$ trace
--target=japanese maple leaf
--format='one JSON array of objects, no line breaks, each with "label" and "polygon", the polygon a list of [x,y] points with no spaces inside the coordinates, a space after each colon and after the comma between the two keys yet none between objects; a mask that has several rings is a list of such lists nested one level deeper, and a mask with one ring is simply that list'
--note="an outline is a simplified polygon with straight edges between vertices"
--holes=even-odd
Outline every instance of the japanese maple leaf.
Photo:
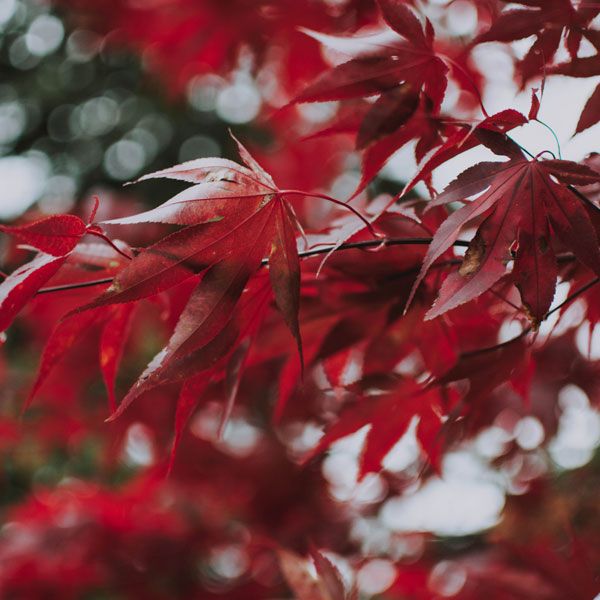
[{"label": "japanese maple leaf", "polygon": [[36,379],[22,410],[26,410],[39,390],[55,367],[65,356],[74,345],[89,335],[90,328],[101,325],[101,333],[99,343],[99,362],[108,397],[110,411],[116,410],[116,401],[114,388],[118,368],[128,336],[128,331],[133,314],[134,305],[117,305],[113,306],[103,306],[82,315],[75,314],[60,322],[49,338],[44,350]]},{"label": "japanese maple leaf", "polygon": [[435,115],[420,109],[402,129],[370,145],[363,154],[363,174],[355,194],[363,190],[396,151],[412,140],[418,140],[415,149],[415,157],[419,165],[416,173],[403,190],[401,195],[407,194],[419,181],[429,182],[433,169],[454,157],[480,145],[484,145],[497,154],[508,156],[521,155],[520,149],[505,135],[511,130],[527,123],[528,119],[517,110],[507,109],[486,117],[477,123],[462,122],[442,115]]},{"label": "japanese maple leaf", "polygon": [[[175,419],[174,436],[168,470],[172,470],[177,450],[183,431],[205,391],[214,379],[224,379],[225,395],[225,403],[219,428],[219,436],[223,435],[225,427],[231,414],[240,385],[242,375],[251,344],[259,329],[271,299],[270,291],[264,282],[253,280],[250,284],[231,319],[220,334],[210,343],[188,354],[175,355],[168,361],[161,360],[168,350],[168,346],[151,364],[125,397],[110,419],[115,418],[122,414],[131,402],[146,390],[166,381],[184,381],[178,397]],[[197,287],[179,320],[177,327],[189,325],[190,313],[192,316],[198,289]]]},{"label": "japanese maple leaf", "polygon": [[417,162],[424,158],[426,154],[434,148],[442,144],[444,139],[443,134],[449,129],[443,119],[428,112],[424,107],[420,107],[406,124],[401,128],[377,140],[365,149],[362,156],[362,177],[354,193],[354,197],[362,192],[395,153],[413,140],[416,140],[415,155]]},{"label": "japanese maple leaf", "polygon": [[[554,66],[549,69],[549,73],[573,77],[584,78],[592,77],[600,75],[600,32],[598,32],[598,42],[597,53],[592,56],[581,58],[575,58],[568,62],[559,64]],[[591,127],[600,121],[600,85],[598,85],[586,103],[582,111],[576,127],[575,134],[579,133]]]},{"label": "japanese maple leaf", "polygon": [[109,241],[98,226],[91,224],[95,216],[98,205],[98,201],[87,224],[76,215],[55,215],[20,226],[12,226],[0,225],[0,230],[11,235],[23,244],[37,252],[36,256],[29,262],[23,265],[6,277],[0,285],[0,331],[6,330],[17,314],[47,281],[56,274],[81,240],[88,233],[102,238],[113,246],[120,253],[122,252]]},{"label": "japanese maple leaf", "polygon": [[451,214],[435,234],[412,292],[419,284],[431,266],[451,245],[465,227],[477,219],[483,219],[468,249],[460,269],[450,274],[443,283],[437,301],[425,317],[431,319],[476,297],[492,287],[507,271],[507,263],[514,259],[512,277],[520,292],[523,304],[534,327],[544,318],[553,299],[557,276],[557,267],[553,245],[555,236],[574,253],[578,260],[596,273],[600,273],[600,253],[597,236],[589,216],[582,202],[566,185],[585,185],[600,181],[600,174],[584,165],[562,160],[526,160],[521,157],[502,163],[480,163],[468,169],[458,176],[431,205],[438,205],[461,200],[476,194],[480,195]]},{"label": "japanese maple leaf", "polygon": [[260,267],[265,255],[269,256],[271,279],[277,303],[299,344],[300,340],[297,318],[299,287],[299,267],[294,224],[290,207],[270,177],[240,144],[240,152],[248,167],[220,158],[200,159],[147,175],[141,179],[162,177],[197,183],[154,210],[129,217],[106,222],[111,224],[166,223],[186,226],[142,251],[118,274],[110,288],[93,303],[79,310],[110,304],[136,301],[170,288],[198,273],[205,273],[200,285],[202,290],[202,307],[197,309],[195,335],[187,335],[177,343],[183,353],[187,346],[209,341],[222,327],[252,274]]},{"label": "japanese maple leaf", "polygon": [[296,102],[307,102],[377,97],[375,102],[355,106],[347,113],[342,112],[338,120],[316,135],[356,131],[356,148],[363,151],[363,176],[354,194],[360,193],[396,151],[415,139],[415,156],[418,162],[425,160],[412,184],[421,179],[428,182],[433,168],[455,156],[482,143],[501,154],[506,154],[502,137],[510,130],[526,123],[528,119],[512,109],[489,116],[481,106],[486,118],[474,123],[439,114],[449,71],[460,87],[468,91],[480,102],[475,73],[464,58],[464,52],[457,52],[455,48],[446,48],[458,56],[453,58],[434,48],[434,32],[428,20],[424,29],[411,10],[401,0],[380,0],[379,5],[387,23],[403,40],[384,34],[355,38],[337,38],[313,32],[306,32],[333,50],[354,56],[350,60],[325,73],[296,98]]},{"label": "japanese maple leaf", "polygon": [[518,62],[517,67],[521,76],[522,85],[526,84],[528,80],[543,73],[544,67],[552,62],[564,33],[566,40],[566,47],[572,59],[576,59],[583,36],[587,36],[589,23],[600,13],[600,7],[593,3],[581,2],[576,6],[569,0],[522,0],[514,3],[525,5],[525,9],[507,9],[496,18],[489,29],[476,38],[475,43],[496,41],[501,42],[511,42],[535,35],[536,39],[524,58]]},{"label": "japanese maple leaf", "polygon": [[301,192],[278,189],[272,179],[238,141],[239,152],[246,166],[220,158],[199,159],[148,175],[142,179],[162,177],[187,181],[197,184],[155,209],[138,215],[108,222],[114,224],[129,224],[154,222],[181,225],[182,229],[170,234],[139,253],[115,278],[110,288],[93,302],[80,308],[77,312],[113,304],[137,301],[168,289],[195,275],[202,274],[199,284],[185,308],[166,348],[155,359],[135,387],[137,395],[146,388],[149,376],[155,386],[161,381],[160,373],[173,364],[217,341],[229,322],[236,306],[249,281],[268,256],[270,280],[276,303],[296,341],[302,363],[302,349],[298,319],[300,284],[300,269],[296,241],[296,227],[292,209],[284,196]]},{"label": "japanese maple leaf", "polygon": [[[600,75],[600,44],[599,42],[598,53],[591,56],[581,57],[574,58],[570,61],[558,64],[548,69],[548,74],[557,75],[562,75],[579,78],[588,78]],[[598,36],[600,39],[600,31]]]},{"label": "japanese maple leaf", "polygon": [[460,402],[453,403],[453,408],[447,425],[448,429],[447,434],[451,436],[450,428],[456,423],[460,412],[468,424],[470,434],[481,429],[481,418],[485,414],[486,402],[493,390],[506,383],[511,383],[514,389],[525,401],[528,397],[530,378],[522,376],[533,366],[530,359],[529,349],[524,334],[504,343],[463,353],[458,356],[454,365],[443,374],[435,378],[427,385],[425,389],[438,389],[463,381],[469,384],[460,397]]},{"label": "japanese maple leaf", "polygon": [[354,57],[325,73],[296,97],[295,102],[318,102],[375,96],[379,96],[364,116],[358,132],[356,147],[360,149],[398,129],[408,121],[418,108],[421,95],[428,99],[434,112],[439,111],[447,84],[447,67],[433,50],[434,32],[429,20],[424,29],[415,15],[401,0],[379,0],[379,5],[385,20],[392,30],[403,38],[374,36],[370,38],[341,39],[308,32],[312,36],[336,49],[351,53]]},{"label": "japanese maple leaf", "polygon": [[575,133],[579,133],[600,122],[600,85],[598,85],[586,103],[583,109],[578,122]]},{"label": "japanese maple leaf", "polygon": [[414,417],[418,417],[417,437],[431,464],[438,470],[441,456],[442,442],[440,435],[442,427],[441,414],[441,399],[437,389],[426,390],[420,389],[416,384],[405,382],[395,391],[379,395],[361,397],[352,405],[342,411],[338,418],[327,430],[316,446],[303,458],[307,462],[328,448],[336,441],[357,431],[367,425],[371,425],[359,460],[359,479],[371,472],[379,472],[383,460],[396,443],[406,432]]}]

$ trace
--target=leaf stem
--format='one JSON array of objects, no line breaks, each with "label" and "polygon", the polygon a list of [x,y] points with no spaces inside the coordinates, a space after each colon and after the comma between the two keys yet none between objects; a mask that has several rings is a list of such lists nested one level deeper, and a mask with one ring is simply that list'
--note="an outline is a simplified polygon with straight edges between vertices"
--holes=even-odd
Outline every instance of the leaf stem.
[{"label": "leaf stem", "polygon": [[546,314],[544,319],[546,319],[554,313],[558,311],[566,305],[574,300],[587,291],[595,285],[600,282],[600,276],[597,276],[567,297],[565,300],[552,309]]},{"label": "leaf stem", "polygon": [[374,237],[382,237],[375,230],[370,222],[357,210],[349,204],[334,198],[325,194],[311,192],[310,193],[299,190],[280,190],[278,193],[282,195],[298,195],[326,200],[349,210],[362,221]]},{"label": "leaf stem", "polygon": [[552,158],[552,159],[556,159],[556,155],[550,150],[546,149],[538,153],[535,157],[536,160],[540,157],[547,153],[548,155],[549,153]]},{"label": "leaf stem", "polygon": [[94,202],[90,215],[88,222],[90,224],[94,223],[99,208],[100,202],[99,196],[95,195],[93,198]]},{"label": "leaf stem", "polygon": [[[553,314],[561,309],[565,306],[570,303],[600,282],[600,276],[597,276],[567,297],[564,301],[560,303],[545,314],[543,321],[547,319]],[[516,341],[517,341],[532,331],[532,327],[528,325],[521,333],[507,341],[492,346],[471,351],[462,354],[461,358],[469,357],[481,354],[489,353],[507,346]]]},{"label": "leaf stem", "polygon": [[483,114],[486,118],[489,117],[489,113],[487,111],[485,107],[481,93],[478,87],[472,77],[470,73],[461,65],[456,61],[447,55],[446,54],[438,53],[438,57],[445,61],[446,61],[456,69],[462,72],[472,89],[472,91],[476,98]]},{"label": "leaf stem", "polygon": [[460,356],[460,358],[466,358],[483,354],[489,353],[505,347],[517,341],[531,332],[532,328],[533,327],[529,326],[524,329],[519,334],[512,338],[504,342],[487,347],[463,353]]},{"label": "leaf stem", "polygon": [[512,142],[517,146],[528,156],[532,159],[536,161],[537,157],[523,146],[520,144],[507,134],[504,134],[506,138]]},{"label": "leaf stem", "polygon": [[596,211],[600,211],[600,209],[597,205],[578,189],[572,185],[568,183],[567,188],[573,193],[581,200],[591,208]]},{"label": "leaf stem", "polygon": [[109,246],[119,254],[124,257],[128,260],[132,260],[132,257],[127,254],[117,247],[116,245],[105,233],[98,229],[92,228],[88,228],[86,232],[87,234],[95,236],[101,239],[106,242]]},{"label": "leaf stem", "polygon": [[562,159],[561,146],[558,138],[554,130],[549,125],[537,118],[534,120],[543,126],[550,132],[554,139],[557,147],[559,159],[563,160]]}]

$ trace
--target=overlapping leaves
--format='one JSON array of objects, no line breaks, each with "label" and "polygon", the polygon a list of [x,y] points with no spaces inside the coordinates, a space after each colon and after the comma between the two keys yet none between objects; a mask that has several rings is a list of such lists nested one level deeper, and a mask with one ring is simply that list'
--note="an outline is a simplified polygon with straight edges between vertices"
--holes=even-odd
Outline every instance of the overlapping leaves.
[{"label": "overlapping leaves", "polygon": [[438,113],[446,90],[448,69],[443,60],[436,55],[433,45],[434,39],[433,27],[427,20],[424,27],[412,11],[401,0],[380,0],[378,4],[387,24],[394,32],[390,35],[345,39],[308,32],[324,44],[352,55],[351,59],[326,72],[297,96],[296,102],[318,102],[377,96],[376,100],[362,115],[357,134],[357,148],[361,150],[400,129],[411,120],[421,105],[426,106],[428,112]]},{"label": "overlapping leaves", "polygon": [[557,275],[555,248],[557,239],[584,265],[596,273],[600,273],[600,251],[597,235],[589,215],[581,200],[566,186],[589,184],[600,181],[600,174],[586,166],[563,160],[531,160],[516,158],[505,163],[481,163],[461,173],[432,204],[445,204],[481,194],[451,214],[436,232],[425,259],[416,287],[436,260],[449,248],[466,226],[475,222],[480,223],[459,270],[450,274],[443,283],[437,300],[426,318],[434,318],[480,295],[492,287],[507,271],[508,262],[514,261],[512,277],[520,292],[523,305],[535,328],[545,316],[554,297]]},{"label": "overlapping leaves", "polygon": [[[10,226],[0,225],[0,231],[10,235],[23,244],[25,248],[36,252],[34,258],[7,276],[0,285],[0,332],[6,330],[17,314],[48,280],[54,276],[65,263],[85,235],[89,234],[98,236],[108,241],[99,227],[90,223],[96,215],[97,203],[87,224],[76,215],[55,215],[20,226]],[[115,245],[116,251],[121,252]]]},{"label": "overlapping leaves", "polygon": [[[380,0],[379,5],[386,21],[393,31],[403,38],[381,41],[354,41],[357,56],[325,73],[295,99],[299,102],[317,102],[362,97],[379,96],[365,117],[358,138],[358,146],[363,147],[403,125],[417,109],[421,93],[431,102],[434,110],[439,110],[445,92],[447,67],[433,50],[434,31],[428,20],[424,28],[413,12],[400,0]],[[323,40],[335,44],[330,37],[318,36]],[[354,48],[353,42],[343,47]]]},{"label": "overlapping leaves", "polygon": [[277,304],[302,353],[298,317],[300,274],[294,218],[291,208],[270,177],[242,146],[238,145],[246,167],[225,159],[201,159],[148,175],[143,179],[163,177],[190,182],[196,184],[152,211],[108,222],[114,225],[161,223],[183,226],[142,251],[116,276],[111,286],[96,300],[77,310],[77,314],[100,307],[139,301],[171,288],[192,277],[199,276],[199,282],[182,313],[167,345],[155,358],[120,405],[118,415],[138,396],[152,387],[170,381],[180,381],[201,371],[222,368],[222,359],[230,355],[240,338],[240,331],[232,329],[241,298],[250,280],[268,257],[271,286]]},{"label": "overlapping leaves", "polygon": [[572,59],[576,60],[583,38],[593,43],[597,43],[597,32],[587,26],[600,12],[600,8],[593,3],[581,2],[575,5],[569,0],[524,0],[513,3],[523,5],[524,8],[509,8],[502,12],[494,21],[489,29],[477,37],[475,43],[492,42],[510,42],[536,35],[536,39],[523,59],[517,65],[523,85],[532,78],[542,74],[545,66],[551,64],[564,34],[566,41],[566,47]]}]

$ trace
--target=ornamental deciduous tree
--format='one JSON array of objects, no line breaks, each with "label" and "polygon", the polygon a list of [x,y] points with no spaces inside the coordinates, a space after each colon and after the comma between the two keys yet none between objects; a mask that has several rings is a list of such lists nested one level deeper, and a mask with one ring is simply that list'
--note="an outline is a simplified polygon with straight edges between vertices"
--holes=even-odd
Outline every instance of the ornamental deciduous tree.
[{"label": "ornamental deciduous tree", "polygon": [[[43,457],[61,446],[75,458],[92,439],[97,458],[94,475],[39,488],[10,509],[0,542],[0,589],[4,598],[296,598],[300,600],[479,598],[593,600],[600,592],[599,463],[590,460],[600,434],[588,425],[599,422],[600,368],[596,356],[600,270],[600,162],[597,154],[568,161],[554,145],[537,153],[518,141],[523,130],[553,126],[541,121],[551,82],[600,76],[600,4],[583,0],[325,1],[175,0],[147,3],[62,0],[56,3],[70,23],[85,23],[113,45],[144,56],[149,72],[175,106],[192,80],[208,89],[211,78],[251,78],[261,97],[261,109],[252,126],[234,127],[231,158],[202,157],[141,176],[119,207],[104,197],[78,204],[73,215],[26,213],[19,222],[1,225],[6,274],[0,285],[0,327],[5,337],[6,388],[14,408],[3,413],[1,448],[9,454],[29,440]],[[392,509],[408,514],[449,477],[449,465],[465,455],[480,463],[503,500],[481,526],[405,523]],[[524,111],[509,105],[488,113],[485,92],[502,76],[481,59],[488,52],[500,53]],[[573,446],[585,456],[552,463],[573,414],[591,442]],[[586,101],[572,135],[591,135],[600,120],[600,87]],[[181,182],[171,198],[151,192],[151,209],[133,201],[135,189],[153,190],[156,178]],[[486,512],[493,501],[471,489],[458,502],[447,488],[447,502]],[[123,450],[139,458],[136,468],[121,474]],[[451,182],[437,190],[438,173],[455,169]],[[414,168],[388,160],[409,151]]]}]

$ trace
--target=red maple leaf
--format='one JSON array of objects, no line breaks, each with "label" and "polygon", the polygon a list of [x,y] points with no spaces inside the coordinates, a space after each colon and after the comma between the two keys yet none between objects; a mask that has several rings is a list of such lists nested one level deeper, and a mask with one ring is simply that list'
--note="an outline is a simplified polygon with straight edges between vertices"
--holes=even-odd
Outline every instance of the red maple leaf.
[{"label": "red maple leaf", "polygon": [[586,103],[583,109],[578,122],[575,133],[579,133],[591,127],[600,121],[600,85],[598,85]]},{"label": "red maple leaf", "polygon": [[414,417],[418,417],[417,437],[431,464],[439,471],[443,442],[441,437],[443,405],[437,389],[425,390],[410,382],[406,382],[394,392],[378,395],[361,397],[341,412],[338,419],[327,430],[316,446],[304,457],[303,461],[308,461],[330,447],[334,442],[356,432],[367,425],[371,425],[359,461],[359,479],[371,472],[379,472],[383,460],[399,439],[406,433]]},{"label": "red maple leaf", "polygon": [[378,36],[343,40],[312,33],[318,40],[354,55],[350,60],[326,72],[296,97],[296,102],[317,102],[379,96],[364,115],[358,133],[356,146],[360,149],[397,130],[408,121],[418,108],[421,96],[427,99],[433,112],[438,112],[447,86],[447,66],[436,54],[433,47],[434,31],[428,20],[424,28],[413,12],[400,0],[379,0],[379,6],[387,23],[402,39],[395,36],[382,39]]},{"label": "red maple leaf", "polygon": [[6,277],[0,285],[0,332],[6,330],[17,314],[45,283],[56,274],[85,235],[89,234],[97,236],[105,240],[119,253],[124,253],[108,240],[100,228],[92,223],[98,207],[97,199],[88,224],[75,215],[55,215],[21,226],[12,226],[0,225],[0,230],[13,236],[38,253],[31,261],[23,265]]},{"label": "red maple leaf", "polygon": [[591,3],[583,2],[576,6],[569,0],[517,0],[516,4],[521,4],[527,7],[523,9],[507,9],[495,19],[489,29],[476,38],[475,43],[493,42],[509,42],[523,39],[535,35],[536,39],[523,59],[517,63],[523,86],[531,79],[542,74],[545,66],[551,64],[564,33],[566,40],[566,47],[572,59],[576,59],[583,36],[590,36],[588,25],[600,12],[600,8]]},{"label": "red maple leaf", "polygon": [[[193,373],[179,369],[191,354],[214,352],[205,356],[206,368],[213,368],[218,362],[215,357],[229,354],[229,344],[239,337],[229,329],[233,314],[250,280],[268,258],[270,280],[276,304],[296,341],[302,363],[302,348],[298,318],[300,287],[300,270],[296,239],[296,220],[286,196],[313,194],[280,189],[244,147],[238,142],[240,154],[246,166],[220,158],[200,159],[147,175],[141,179],[166,177],[196,184],[157,208],[147,212],[107,222],[114,225],[137,224],[152,222],[184,226],[140,252],[117,275],[108,289],[91,303],[78,309],[75,314],[105,306],[138,301],[169,289],[194,276],[201,275],[200,280],[181,315],[167,346],[152,362],[119,407],[118,415],[138,396],[147,389],[173,379],[177,370],[177,380]],[[315,195],[342,204],[333,198]],[[202,370],[196,365],[194,372]]]},{"label": "red maple leaf", "polygon": [[595,272],[600,274],[600,253],[597,236],[590,218],[582,202],[566,185],[584,185],[600,181],[600,174],[586,166],[563,160],[529,161],[517,158],[505,163],[480,163],[468,169],[456,178],[432,204],[445,204],[479,194],[477,198],[451,214],[436,232],[413,290],[417,287],[431,266],[451,245],[465,227],[477,219],[483,219],[468,249],[460,269],[448,276],[441,287],[438,299],[426,317],[430,319],[475,298],[492,287],[507,271],[507,262],[514,260],[513,279],[521,294],[523,304],[535,328],[544,318],[553,299],[557,276],[557,267],[554,248],[554,235],[573,252],[579,261]]}]

